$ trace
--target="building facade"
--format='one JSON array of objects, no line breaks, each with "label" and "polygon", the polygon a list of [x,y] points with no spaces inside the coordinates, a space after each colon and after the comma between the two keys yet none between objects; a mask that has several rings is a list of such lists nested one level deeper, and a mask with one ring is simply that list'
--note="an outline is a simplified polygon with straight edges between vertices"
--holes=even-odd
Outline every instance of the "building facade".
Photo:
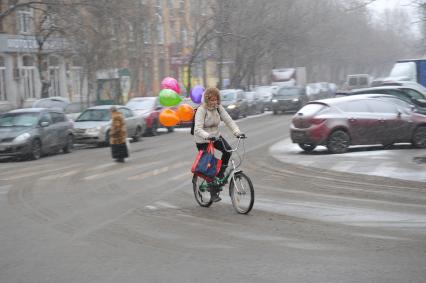
[{"label": "building facade", "polygon": [[[0,111],[4,112],[10,109],[31,106],[32,102],[43,97],[61,96],[68,99],[72,102],[79,103],[87,91],[87,82],[84,77],[81,63],[76,55],[71,52],[72,48],[63,38],[53,36],[43,40],[37,32],[37,23],[41,16],[36,8],[22,7],[2,19],[0,26]],[[8,8],[7,1],[0,1],[1,12]]]}]

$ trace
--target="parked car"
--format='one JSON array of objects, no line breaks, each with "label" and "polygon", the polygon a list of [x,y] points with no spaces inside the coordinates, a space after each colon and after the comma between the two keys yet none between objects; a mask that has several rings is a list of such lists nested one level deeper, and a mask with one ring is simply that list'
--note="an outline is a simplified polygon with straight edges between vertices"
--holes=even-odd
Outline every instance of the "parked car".
[{"label": "parked car", "polygon": [[49,98],[44,98],[37,100],[33,102],[31,107],[34,108],[43,108],[60,110],[65,113],[68,118],[72,120],[76,119],[80,113],[81,108],[80,104],[73,104],[67,99],[63,97],[47,97]]},{"label": "parked car", "polygon": [[405,87],[413,89],[421,93],[426,97],[426,87],[416,82],[412,81],[400,81],[386,80],[382,82],[380,86],[394,86]]},{"label": "parked car", "polygon": [[349,93],[350,95],[367,94],[385,94],[395,96],[409,103],[414,105],[420,113],[426,114],[426,94],[423,94],[417,90],[413,88],[404,86],[383,86],[379,87],[369,88],[354,90]]},{"label": "parked car", "polygon": [[350,145],[365,145],[380,144],[387,146],[401,142],[408,142],[419,148],[426,148],[426,116],[412,111],[411,106],[401,100],[395,104],[391,99],[376,98],[369,95],[358,95],[321,100],[309,103],[294,115],[290,128],[291,140],[296,143],[305,151],[312,151],[319,145],[325,145],[331,153],[345,153]]},{"label": "parked car", "polygon": [[265,109],[264,108],[264,104],[258,93],[254,92],[245,92],[245,96],[247,100],[248,106],[248,111],[249,115],[257,114],[260,113],[264,113]]},{"label": "parked car", "polygon": [[297,111],[302,107],[308,102],[308,98],[305,91],[305,88],[299,87],[289,87],[285,86],[278,89],[277,93],[273,95],[272,104],[272,108],[274,116],[279,111],[283,112],[288,111]]},{"label": "parked car", "polygon": [[270,110],[272,109],[272,98],[273,94],[275,94],[278,89],[278,86],[259,86],[254,89],[254,91],[258,94],[259,94],[264,104],[265,109]]},{"label": "parked car", "polygon": [[[158,97],[137,97],[131,99],[125,106],[129,108],[137,115],[143,117],[145,122],[146,126],[144,134],[148,134],[153,136],[157,135],[158,128],[163,127],[159,121],[159,116],[164,107],[159,103]],[[168,132],[174,132],[174,127],[167,127]]]},{"label": "parked car", "polygon": [[38,159],[44,154],[55,152],[61,150],[65,153],[71,152],[73,148],[73,142],[74,138],[72,122],[67,119],[64,113],[54,110],[39,108],[27,108],[10,111],[0,116],[0,156],[27,157],[34,160]]},{"label": "parked car", "polygon": [[222,105],[230,115],[233,119],[238,119],[240,116],[245,117],[248,115],[248,104],[244,94],[244,91],[239,89],[229,89],[225,90],[221,90],[220,93]]},{"label": "parked car", "polygon": [[[111,117],[110,108],[114,105],[103,105],[89,108],[82,112],[78,118],[74,121],[75,133],[75,142],[85,144],[96,144],[101,145],[109,143],[109,132],[111,125]],[[127,135],[133,138],[134,141],[138,141],[145,129],[145,124],[142,118],[134,114],[132,110],[126,107],[118,105],[115,105],[119,111],[123,114],[127,128]]]}]

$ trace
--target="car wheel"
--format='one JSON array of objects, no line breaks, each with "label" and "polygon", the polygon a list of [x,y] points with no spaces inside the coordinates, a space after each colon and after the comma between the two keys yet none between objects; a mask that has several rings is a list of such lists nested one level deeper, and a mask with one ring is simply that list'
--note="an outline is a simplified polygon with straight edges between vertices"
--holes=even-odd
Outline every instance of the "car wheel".
[{"label": "car wheel", "polygon": [[65,146],[62,149],[63,153],[69,153],[73,151],[74,139],[72,135],[68,135],[67,138]]},{"label": "car wheel", "polygon": [[277,115],[277,111],[275,110],[273,110],[273,115]]},{"label": "car wheel", "polygon": [[170,133],[174,132],[174,127],[167,127],[168,132]]},{"label": "car wheel", "polygon": [[134,142],[138,142],[139,141],[142,134],[142,131],[140,127],[138,126],[136,130],[134,137],[133,135],[133,140]]},{"label": "car wheel", "polygon": [[33,160],[37,160],[41,158],[42,152],[42,148],[40,140],[37,139],[33,141],[31,147],[30,159]]},{"label": "car wheel", "polygon": [[422,126],[417,128],[413,136],[412,143],[415,147],[420,148],[426,148],[426,126]]},{"label": "car wheel", "polygon": [[264,113],[265,112],[265,108],[263,106],[261,109],[261,113]]},{"label": "car wheel", "polygon": [[344,131],[340,130],[335,130],[337,131],[332,132],[329,137],[327,143],[327,147],[330,152],[334,154],[338,154],[346,152],[350,144],[350,138],[349,134]]},{"label": "car wheel", "polygon": [[314,150],[316,147],[316,145],[312,144],[302,143],[300,143],[298,144],[300,148],[306,152],[310,152]]}]

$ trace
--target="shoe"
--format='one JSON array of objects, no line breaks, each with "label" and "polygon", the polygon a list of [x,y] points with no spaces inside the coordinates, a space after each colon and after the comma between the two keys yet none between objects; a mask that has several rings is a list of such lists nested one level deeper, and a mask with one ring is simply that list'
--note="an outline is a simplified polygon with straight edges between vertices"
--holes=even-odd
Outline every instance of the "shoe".
[{"label": "shoe", "polygon": [[119,163],[124,163],[125,162],[123,158],[119,158],[119,159],[114,160]]},{"label": "shoe", "polygon": [[214,194],[212,195],[211,196],[211,201],[213,202],[217,202],[221,201],[221,197],[220,199],[219,194]]}]

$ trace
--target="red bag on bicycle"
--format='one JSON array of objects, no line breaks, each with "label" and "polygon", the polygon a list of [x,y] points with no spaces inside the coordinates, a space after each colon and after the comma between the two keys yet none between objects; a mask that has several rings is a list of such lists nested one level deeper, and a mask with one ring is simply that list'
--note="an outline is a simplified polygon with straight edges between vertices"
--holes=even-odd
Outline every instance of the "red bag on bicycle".
[{"label": "red bag on bicycle", "polygon": [[210,142],[206,150],[200,150],[192,166],[191,172],[196,175],[208,181],[212,181],[213,179],[219,172],[222,164],[222,160],[215,157],[214,154],[214,147],[212,142]]}]

